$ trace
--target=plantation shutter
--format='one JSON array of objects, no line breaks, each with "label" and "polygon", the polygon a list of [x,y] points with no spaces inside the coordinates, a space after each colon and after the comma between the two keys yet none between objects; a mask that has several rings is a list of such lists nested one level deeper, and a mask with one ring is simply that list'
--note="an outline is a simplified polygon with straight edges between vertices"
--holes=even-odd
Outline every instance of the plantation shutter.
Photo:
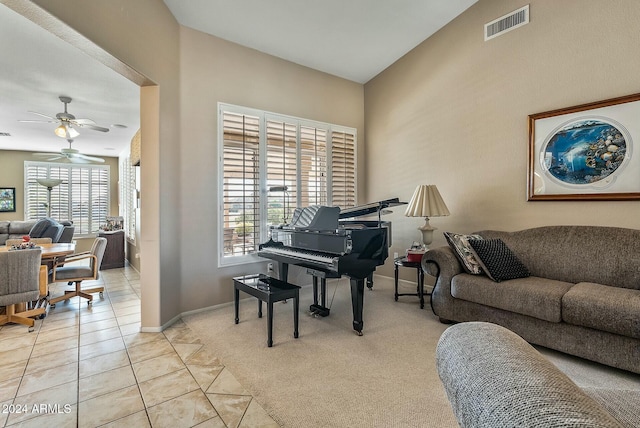
[{"label": "plantation shutter", "polygon": [[304,207],[312,205],[327,205],[327,131],[323,129],[305,126],[301,126],[301,139],[300,155],[301,163],[300,167],[301,183],[300,207]]},{"label": "plantation shutter", "polygon": [[267,158],[267,171],[266,169],[268,187],[275,186],[287,186],[287,191],[268,192],[267,224],[271,225],[290,221],[293,209],[296,205],[297,195],[297,128],[295,124],[272,120],[266,120],[267,146],[266,154]]},{"label": "plantation shutter", "polygon": [[331,145],[331,185],[332,205],[344,208],[352,207],[356,205],[356,182],[355,159],[355,133],[345,132],[333,131]]},{"label": "plantation shutter", "polygon": [[260,123],[258,117],[224,111],[222,115],[223,149],[222,157],[223,183],[222,195],[223,199],[223,244],[225,257],[253,253],[258,249],[260,231],[260,210],[259,149]]},{"label": "plantation shutter", "polygon": [[61,179],[62,183],[51,190],[51,217],[59,221],[73,220],[76,235],[90,234],[98,232],[100,225],[104,224],[109,211],[109,183],[110,179],[109,166],[97,165],[69,165],[53,163],[26,161],[25,166],[25,220],[41,219],[47,216],[47,209],[48,189],[37,182],[37,178],[46,178]]},{"label": "plantation shutter", "polygon": [[121,213],[125,223],[124,227],[127,239],[131,242],[135,244],[136,210],[137,187],[136,182],[136,170],[131,159],[127,157],[120,162],[120,193],[122,200],[120,201]]}]

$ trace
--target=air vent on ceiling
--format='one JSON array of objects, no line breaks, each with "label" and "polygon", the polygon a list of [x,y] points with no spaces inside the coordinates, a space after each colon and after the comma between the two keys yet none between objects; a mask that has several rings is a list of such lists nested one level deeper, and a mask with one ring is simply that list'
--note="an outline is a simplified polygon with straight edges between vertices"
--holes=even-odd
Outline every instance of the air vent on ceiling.
[{"label": "air vent on ceiling", "polygon": [[519,9],[488,23],[484,27],[484,40],[486,41],[491,39],[529,23],[529,4]]},{"label": "air vent on ceiling", "polygon": [[12,135],[11,134],[7,132],[0,132],[0,136],[8,137]]}]

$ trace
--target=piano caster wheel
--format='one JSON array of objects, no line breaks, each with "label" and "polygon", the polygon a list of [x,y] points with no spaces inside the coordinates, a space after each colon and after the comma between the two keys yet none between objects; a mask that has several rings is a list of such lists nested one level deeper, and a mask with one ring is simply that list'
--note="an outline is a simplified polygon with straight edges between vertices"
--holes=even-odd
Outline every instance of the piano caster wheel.
[{"label": "piano caster wheel", "polygon": [[359,336],[363,336],[363,332],[361,331],[356,331],[356,334]]},{"label": "piano caster wheel", "polygon": [[29,328],[28,326],[28,332],[30,333],[34,331],[35,329],[35,327],[34,326],[30,326]]},{"label": "piano caster wheel", "polygon": [[104,297],[103,292],[99,292],[99,296],[102,300]]},{"label": "piano caster wheel", "polygon": [[54,304],[50,304],[50,308],[52,308],[52,309],[56,307],[56,306],[55,302]]}]

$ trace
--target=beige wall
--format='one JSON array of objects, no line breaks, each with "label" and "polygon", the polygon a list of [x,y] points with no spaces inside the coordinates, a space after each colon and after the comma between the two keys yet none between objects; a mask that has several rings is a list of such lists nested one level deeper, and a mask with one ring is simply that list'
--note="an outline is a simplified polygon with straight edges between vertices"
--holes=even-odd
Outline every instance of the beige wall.
[{"label": "beige wall", "polygon": [[162,0],[111,0],[107,2],[99,0],[37,0],[33,2],[44,9],[46,15],[52,15],[55,19],[41,18],[28,0],[1,0],[6,4],[39,23],[141,86],[141,117],[142,153],[141,170],[141,230],[140,249],[142,308],[142,330],[156,330],[169,323],[180,314],[180,252],[181,240],[175,238],[181,227],[180,214],[175,197],[180,192],[179,155],[180,138],[179,89],[179,25]]},{"label": "beige wall", "polygon": [[[0,185],[8,187],[16,187],[16,212],[0,213],[0,221],[24,220],[24,162],[38,160],[33,157],[31,152],[2,150],[0,153]],[[108,157],[104,157],[105,161],[105,165],[109,165],[110,169],[110,188],[111,202],[109,210],[109,215],[118,215],[118,158]],[[77,245],[76,251],[89,251],[93,242],[93,237],[82,238],[76,237]]]},{"label": "beige wall", "polygon": [[[454,21],[365,85],[365,119],[367,200],[376,200],[392,194],[408,200],[417,184],[436,184],[451,212],[451,216],[431,219],[431,224],[437,228],[433,245],[446,245],[441,231],[469,232],[484,229],[518,230],[535,226],[559,224],[585,224],[640,228],[640,201],[611,202],[601,201],[558,202],[546,201],[526,202],[528,148],[527,117],[531,114],[640,92],[640,75],[634,71],[640,67],[640,34],[637,30],[640,8],[636,0],[566,0],[560,1],[530,0],[530,24],[489,41],[483,42],[483,24],[521,7],[521,3],[505,0],[481,0]],[[394,229],[394,250],[402,253],[412,240],[421,239],[417,227],[423,223],[422,219],[404,217],[400,208],[391,217]],[[390,275],[392,263],[388,261],[382,273]]]},{"label": "beige wall", "polygon": [[[181,27],[181,93],[182,141],[180,157],[182,164],[180,203],[182,222],[180,238],[186,243],[182,252],[182,310],[187,311],[231,301],[233,297],[232,277],[245,273],[265,272],[265,263],[222,268],[218,268],[217,228],[218,220],[217,203],[218,197],[217,102],[223,102],[357,128],[359,135],[364,131],[363,100],[363,86],[276,58],[185,27]],[[361,138],[358,150],[364,151]]]}]

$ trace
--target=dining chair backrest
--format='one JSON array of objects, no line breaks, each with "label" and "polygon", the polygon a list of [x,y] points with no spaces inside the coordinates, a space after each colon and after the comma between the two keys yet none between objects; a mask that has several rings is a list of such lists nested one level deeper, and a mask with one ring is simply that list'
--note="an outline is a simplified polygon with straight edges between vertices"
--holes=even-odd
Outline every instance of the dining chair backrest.
[{"label": "dining chair backrest", "polygon": [[103,257],[106,249],[107,243],[107,239],[103,237],[97,237],[94,241],[92,247],[91,252],[95,257],[95,259],[91,259],[91,267],[94,272],[99,272]]},{"label": "dining chair backrest", "polygon": [[6,306],[22,302],[26,302],[38,299],[40,292],[40,286],[39,281],[41,257],[41,249],[25,249],[23,250],[6,251],[0,252],[0,306]]}]

